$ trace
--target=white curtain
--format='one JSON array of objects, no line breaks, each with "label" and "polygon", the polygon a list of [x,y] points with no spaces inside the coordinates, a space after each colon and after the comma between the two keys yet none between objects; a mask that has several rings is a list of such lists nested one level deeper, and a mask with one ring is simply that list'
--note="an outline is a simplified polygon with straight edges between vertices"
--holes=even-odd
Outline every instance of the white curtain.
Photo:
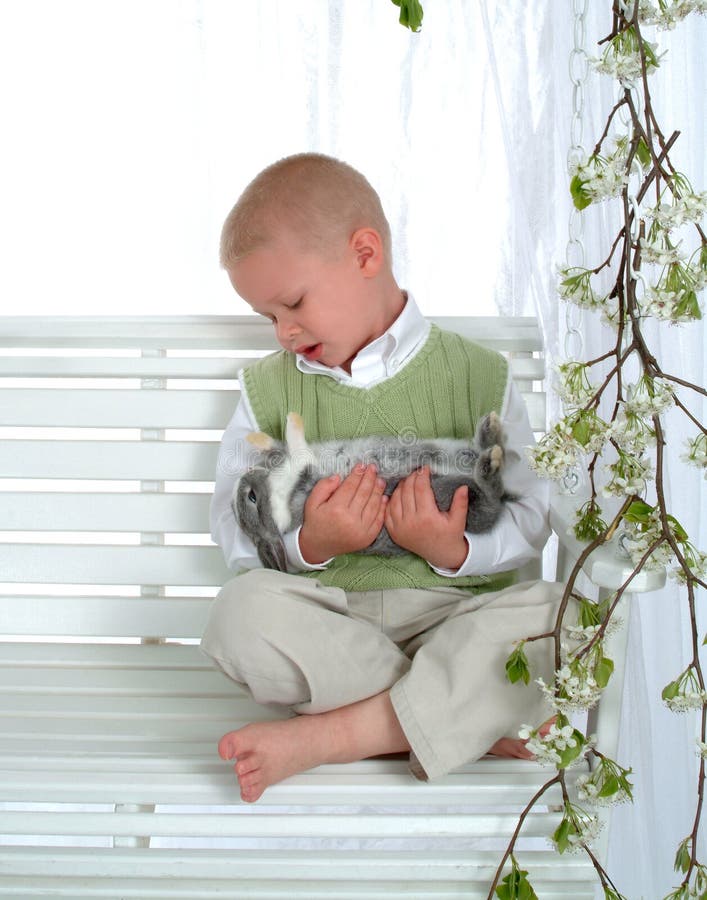
[{"label": "white curtain", "polygon": [[[511,189],[514,242],[507,248],[510,271],[532,283],[551,357],[561,357],[565,330],[564,311],[553,294],[553,265],[564,260],[570,202],[564,166],[570,141],[571,92],[567,61],[573,44],[571,4],[537,0],[521,12],[519,4],[495,4],[482,0],[487,34],[501,109]],[[620,890],[631,900],[663,897],[682,880],[672,869],[677,844],[691,832],[697,800],[696,716],[676,716],[661,704],[661,689],[681,673],[692,657],[685,597],[670,581],[664,590],[639,596],[631,609],[628,664],[618,759],[634,770],[635,804],[616,809],[612,823],[608,869]],[[650,83],[655,108],[665,134],[683,132],[671,157],[699,191],[706,188],[705,104],[707,21],[694,15],[675,31],[649,36],[669,53]],[[707,483],[696,469],[687,467],[680,461],[688,431],[683,415],[671,415],[667,425],[667,496],[669,505],[696,545],[707,549]],[[706,330],[704,322],[676,327],[646,325],[649,342],[664,369],[700,386],[707,384]],[[584,145],[593,148],[617,94],[614,81],[590,74],[585,87]],[[588,211],[584,241],[588,267],[606,259],[617,221],[604,209]],[[581,323],[586,359],[597,357],[613,344],[613,334],[587,313]],[[599,55],[594,44],[610,31],[610,3],[588,3],[587,46],[592,55]],[[680,391],[693,413],[705,422],[707,403],[692,392]],[[701,636],[705,633],[704,596],[698,594]],[[524,311],[515,298],[506,300],[504,311]],[[707,858],[703,825],[698,858]]]},{"label": "white curtain", "polygon": [[401,27],[391,0],[297,0],[120,0],[25,0],[0,4],[0,77],[4,86],[0,109],[6,138],[0,147],[0,235],[4,252],[0,283],[6,312],[85,314],[224,314],[245,312],[217,264],[218,234],[225,215],[246,183],[266,164],[294,151],[315,150],[340,156],[361,169],[381,193],[395,236],[399,281],[414,290],[424,311],[450,314],[462,309],[493,315],[494,302],[507,287],[496,278],[507,244],[512,240],[507,167],[501,151],[501,127],[477,2],[428,3],[424,29],[416,36]]},{"label": "white curtain", "polygon": [[[364,171],[380,192],[394,232],[397,275],[427,313],[538,314],[552,361],[559,359],[565,315],[554,294],[554,266],[563,259],[570,207],[565,162],[569,139],[571,96],[567,62],[572,42],[572,5],[565,0],[495,3],[484,0],[426,0],[423,32],[413,36],[399,26],[390,0],[266,0],[66,0],[25,0],[0,4],[0,112],[4,136],[0,146],[0,292],[3,314],[226,314],[246,312],[217,266],[216,250],[221,221],[246,182],[266,163],[290,153],[312,149],[340,156]],[[660,688],[681,671],[687,659],[686,622],[675,588],[641,597],[632,610],[629,665],[620,759],[634,768],[637,801],[615,816],[610,869],[629,898],[662,896],[673,885],[672,858],[677,842],[688,833],[695,804],[694,719],[671,715],[660,706]],[[660,36],[670,55],[654,80],[659,114],[669,129],[684,131],[674,153],[697,187],[705,188],[705,20],[693,17],[677,33]],[[682,435],[670,432],[669,490],[677,516],[700,547],[707,547],[705,482],[678,462]],[[704,325],[661,330],[654,338],[661,358],[680,365],[683,377],[705,384]],[[591,77],[587,85],[585,144],[592,145],[612,96],[610,84]],[[610,3],[591,0],[587,27],[589,45],[609,31]],[[587,354],[600,353],[605,336],[596,322],[585,316],[583,327]],[[595,220],[585,235],[588,260],[606,243],[606,226]]]}]

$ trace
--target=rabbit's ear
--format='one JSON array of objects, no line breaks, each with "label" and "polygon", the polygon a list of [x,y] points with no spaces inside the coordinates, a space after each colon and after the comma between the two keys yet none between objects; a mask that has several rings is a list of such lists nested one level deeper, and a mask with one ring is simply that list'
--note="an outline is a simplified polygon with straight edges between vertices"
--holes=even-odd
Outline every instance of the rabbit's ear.
[{"label": "rabbit's ear", "polygon": [[274,439],[270,436],[262,432],[251,432],[246,437],[247,441],[260,450],[270,450],[274,445]]},{"label": "rabbit's ear", "polygon": [[298,414],[294,412],[290,412],[287,417],[285,434],[287,446],[290,451],[304,450],[308,449],[304,431],[304,423],[302,417]]},{"label": "rabbit's ear", "polygon": [[256,546],[259,558],[265,568],[286,572],[287,570],[287,561],[285,548],[283,540],[276,540],[263,538],[256,541]]}]

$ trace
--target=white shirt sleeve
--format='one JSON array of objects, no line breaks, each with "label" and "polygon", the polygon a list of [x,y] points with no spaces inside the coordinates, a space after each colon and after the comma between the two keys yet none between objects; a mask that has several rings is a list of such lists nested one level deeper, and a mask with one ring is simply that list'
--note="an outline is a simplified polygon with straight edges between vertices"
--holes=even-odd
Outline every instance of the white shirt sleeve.
[{"label": "white shirt sleeve", "polygon": [[[262,566],[253,543],[237,525],[231,504],[234,485],[237,479],[255,460],[259,451],[247,442],[246,435],[259,429],[246,394],[242,392],[240,401],[223,435],[218,456],[214,491],[210,504],[210,526],[212,539],[222,550],[228,567],[232,569],[250,569]],[[315,566],[306,563],[300,553],[298,540],[300,528],[283,535],[288,563],[288,571],[316,570],[326,568],[326,563]]]},{"label": "white shirt sleeve", "polygon": [[539,478],[527,464],[524,448],[535,443],[524,401],[516,386],[511,381],[501,417],[506,435],[506,458],[503,477],[506,490],[519,498],[506,504],[498,522],[490,531],[474,535],[465,533],[469,549],[466,559],[457,571],[432,567],[438,574],[450,577],[472,575],[489,575],[517,568],[540,555],[550,533],[549,518],[549,483]]}]

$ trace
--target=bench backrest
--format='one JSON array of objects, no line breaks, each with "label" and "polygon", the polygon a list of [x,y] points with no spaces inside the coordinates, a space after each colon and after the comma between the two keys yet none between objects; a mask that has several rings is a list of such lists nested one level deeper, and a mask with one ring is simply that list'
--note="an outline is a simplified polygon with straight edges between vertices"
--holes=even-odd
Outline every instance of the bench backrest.
[{"label": "bench backrest", "polygon": [[[253,317],[121,318],[37,318],[1,317],[0,322],[0,635],[93,639],[196,639],[202,630],[209,601],[229,576],[221,555],[208,536],[208,508],[220,436],[238,401],[238,369],[277,347],[269,321]],[[441,317],[434,322],[509,355],[515,380],[525,395],[535,431],[545,430],[542,342],[535,318]]]}]

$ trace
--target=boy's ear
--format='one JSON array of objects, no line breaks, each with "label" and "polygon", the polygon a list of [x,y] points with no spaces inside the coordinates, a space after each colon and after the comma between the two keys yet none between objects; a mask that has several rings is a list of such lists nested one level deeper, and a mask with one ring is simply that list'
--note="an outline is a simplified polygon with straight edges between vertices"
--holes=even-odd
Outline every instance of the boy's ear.
[{"label": "boy's ear", "polygon": [[385,259],[382,240],[378,231],[371,227],[362,227],[354,232],[350,240],[350,246],[353,252],[357,265],[365,277],[371,277],[378,274],[384,263]]}]

